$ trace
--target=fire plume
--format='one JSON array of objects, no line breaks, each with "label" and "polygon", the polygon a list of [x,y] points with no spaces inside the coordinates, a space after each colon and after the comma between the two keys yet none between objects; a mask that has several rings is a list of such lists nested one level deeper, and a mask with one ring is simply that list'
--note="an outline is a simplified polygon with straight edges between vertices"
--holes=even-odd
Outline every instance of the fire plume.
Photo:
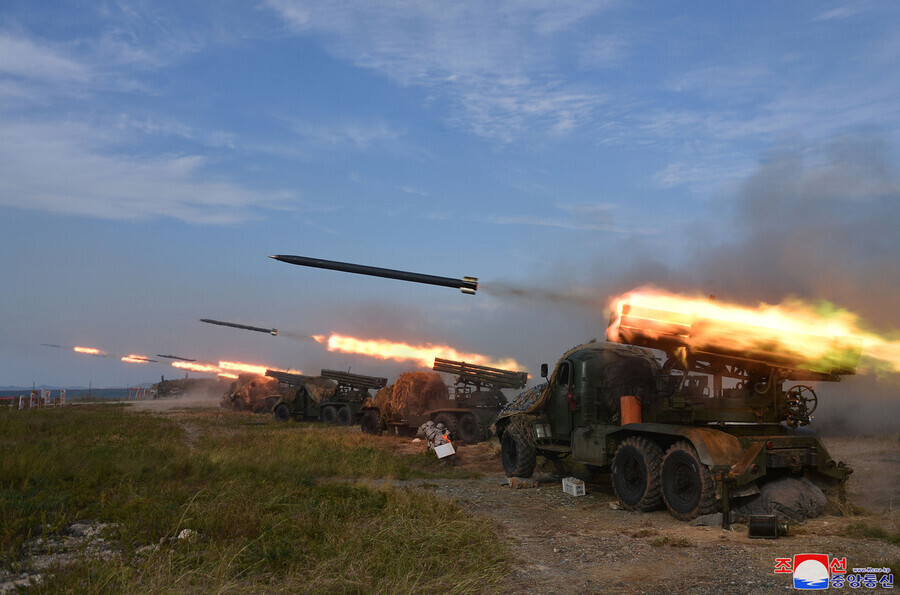
[{"label": "fire plume", "polygon": [[184,370],[203,373],[213,373],[217,374],[221,372],[220,368],[214,365],[195,362],[172,361],[172,366]]},{"label": "fire plume", "polygon": [[683,346],[696,353],[713,353],[728,354],[829,374],[854,374],[862,351],[873,366],[900,372],[900,341],[893,341],[863,330],[860,317],[826,302],[811,304],[792,297],[776,305],[761,303],[754,307],[722,302],[710,298],[680,295],[647,288],[640,288],[614,298],[611,304],[613,315],[608,331],[609,340],[643,345],[664,349]]},{"label": "fire plume", "polygon": [[218,376],[222,378],[233,379],[238,379],[239,375],[226,372],[220,372],[219,371]]},{"label": "fire plume", "polygon": [[88,347],[77,346],[73,347],[74,352],[90,355],[101,356],[106,354],[99,349],[95,348]]},{"label": "fire plume", "polygon": [[134,354],[127,355],[120,358],[122,362],[131,363],[148,363],[156,361],[152,360],[145,356]]},{"label": "fire plume", "polygon": [[220,369],[235,372],[242,372],[255,374],[259,376],[264,376],[267,369],[271,369],[275,370],[277,368],[272,368],[262,365],[247,364],[239,362],[219,361],[218,365]]},{"label": "fire plume", "polygon": [[525,369],[512,358],[496,360],[480,354],[460,352],[449,346],[427,344],[423,345],[412,345],[405,343],[377,339],[373,340],[360,339],[333,333],[328,337],[317,335],[313,337],[316,341],[326,344],[329,351],[364,355],[385,360],[390,359],[400,361],[413,361],[422,367],[429,368],[433,367],[435,358],[441,358],[467,362],[474,364],[506,369]]}]

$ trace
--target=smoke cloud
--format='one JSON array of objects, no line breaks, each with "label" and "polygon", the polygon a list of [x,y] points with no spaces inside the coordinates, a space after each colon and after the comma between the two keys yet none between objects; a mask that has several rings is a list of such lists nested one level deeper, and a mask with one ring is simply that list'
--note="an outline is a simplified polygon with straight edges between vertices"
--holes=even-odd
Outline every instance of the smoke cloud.
[{"label": "smoke cloud", "polygon": [[[828,141],[819,145],[785,146],[768,156],[732,196],[712,202],[708,214],[690,225],[683,265],[665,264],[636,240],[629,243],[629,252],[641,254],[624,269],[606,274],[589,285],[558,283],[562,291],[504,283],[482,283],[482,289],[494,296],[547,304],[564,304],[593,310],[596,317],[611,297],[639,286],[654,286],[674,292],[715,294],[725,301],[747,304],[778,303],[792,296],[812,302],[825,300],[859,314],[871,332],[894,339],[900,329],[900,310],[897,306],[897,293],[900,288],[900,242],[896,241],[900,215],[900,177],[892,147],[877,134],[858,134]],[[845,434],[894,433],[900,431],[900,376],[883,374],[845,377],[842,383],[819,383],[820,400],[813,430]]]}]

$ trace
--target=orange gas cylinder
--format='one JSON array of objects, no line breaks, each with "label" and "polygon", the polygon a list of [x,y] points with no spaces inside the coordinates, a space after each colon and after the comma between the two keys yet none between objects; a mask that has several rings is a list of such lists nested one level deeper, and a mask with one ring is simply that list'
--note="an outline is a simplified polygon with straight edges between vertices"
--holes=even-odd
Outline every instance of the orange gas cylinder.
[{"label": "orange gas cylinder", "polygon": [[642,419],[641,402],[639,397],[633,396],[620,396],[621,418],[621,424],[640,423]]}]

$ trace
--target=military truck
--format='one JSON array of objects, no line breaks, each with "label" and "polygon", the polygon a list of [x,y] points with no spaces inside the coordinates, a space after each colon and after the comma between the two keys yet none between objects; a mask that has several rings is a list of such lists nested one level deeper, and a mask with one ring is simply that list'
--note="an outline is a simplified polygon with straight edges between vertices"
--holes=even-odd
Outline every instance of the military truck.
[{"label": "military truck", "polygon": [[267,369],[266,375],[277,379],[284,388],[281,397],[274,405],[273,414],[276,420],[287,421],[291,419],[318,419],[326,424],[353,425],[360,422],[363,410],[363,403],[372,396],[369,390],[383,388],[387,383],[387,378],[367,376],[340,371],[323,369],[318,377],[295,374]]},{"label": "military truck", "polygon": [[449,430],[451,438],[471,444],[484,440],[491,424],[508,401],[501,391],[508,388],[519,389],[526,387],[528,372],[506,370],[440,358],[436,358],[433,367],[434,371],[456,375],[452,398],[448,393],[445,398],[432,397],[420,400],[408,400],[399,410],[389,411],[379,407],[374,401],[367,403],[361,419],[361,431],[370,434],[380,434],[386,430],[399,434],[410,433],[428,421],[444,424]]},{"label": "military truck", "polygon": [[[626,510],[650,511],[665,505],[674,517],[684,520],[730,508],[731,498],[758,493],[761,482],[778,477],[803,475],[818,483],[840,483],[853,471],[844,464],[834,460],[817,437],[794,430],[809,423],[818,401],[810,381],[839,381],[842,375],[854,373],[860,349],[834,339],[828,354],[811,361],[795,354],[779,352],[770,340],[748,347],[735,334],[711,348],[691,339],[708,321],[688,321],[662,313],[626,307],[614,315],[606,342],[592,342],[575,347],[562,356],[549,377],[546,363],[540,373],[548,381],[523,393],[501,413],[494,429],[500,441],[502,463],[507,476],[532,476],[537,454],[552,459],[566,457],[595,471],[609,471],[615,493]],[[787,381],[798,383],[784,388]]]}]

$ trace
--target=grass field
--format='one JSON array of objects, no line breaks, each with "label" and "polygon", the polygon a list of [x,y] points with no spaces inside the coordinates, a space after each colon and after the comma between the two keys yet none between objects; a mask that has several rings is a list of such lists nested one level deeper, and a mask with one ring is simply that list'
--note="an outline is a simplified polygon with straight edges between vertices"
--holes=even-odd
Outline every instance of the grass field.
[{"label": "grass field", "polygon": [[[457,592],[488,591],[508,574],[510,553],[496,526],[468,515],[454,504],[424,492],[390,487],[383,479],[463,477],[465,473],[442,467],[430,453],[404,456],[392,452],[390,439],[365,436],[354,429],[329,428],[316,424],[276,424],[267,418],[197,411],[160,416],[107,405],[87,405],[62,409],[0,413],[0,564],[14,572],[29,566],[29,547],[36,537],[59,534],[76,521],[112,524],[105,535],[117,551],[111,560],[95,559],[48,569],[40,590],[163,591],[411,591],[434,590]],[[185,528],[196,532],[194,539],[176,539]]]}]

